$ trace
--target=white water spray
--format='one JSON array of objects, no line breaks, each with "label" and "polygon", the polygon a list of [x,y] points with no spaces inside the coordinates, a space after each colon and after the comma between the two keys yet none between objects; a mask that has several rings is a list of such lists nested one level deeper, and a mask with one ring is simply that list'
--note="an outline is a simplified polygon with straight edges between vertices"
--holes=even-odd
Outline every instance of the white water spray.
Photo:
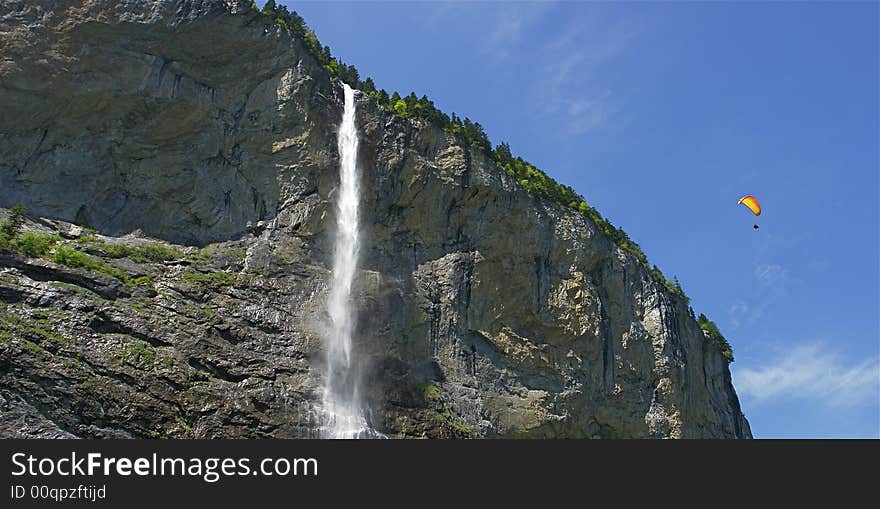
[{"label": "white water spray", "polygon": [[356,315],[352,303],[352,288],[355,275],[359,249],[359,184],[357,164],[358,136],[355,120],[354,92],[347,84],[343,84],[345,99],[343,118],[338,133],[338,148],[340,163],[340,185],[336,194],[336,228],[332,274],[328,298],[326,303],[329,320],[325,340],[327,359],[327,368],[323,399],[323,420],[320,434],[326,438],[365,438],[377,436],[368,423],[361,393],[361,366],[352,359],[352,342]]}]

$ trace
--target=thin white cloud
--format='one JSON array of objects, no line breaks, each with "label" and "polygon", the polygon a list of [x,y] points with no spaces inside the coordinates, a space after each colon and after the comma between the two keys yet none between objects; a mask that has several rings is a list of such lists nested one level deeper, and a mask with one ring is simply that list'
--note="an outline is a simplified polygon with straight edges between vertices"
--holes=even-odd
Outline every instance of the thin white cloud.
[{"label": "thin white cloud", "polygon": [[609,127],[621,114],[623,107],[623,99],[615,95],[606,78],[606,70],[630,47],[640,31],[638,23],[630,19],[615,22],[582,16],[571,20],[561,29],[558,35],[543,45],[537,74],[540,78],[533,93],[539,116],[559,116],[561,131],[571,135],[578,135],[591,130]]},{"label": "thin white cloud", "polygon": [[796,347],[763,366],[741,369],[733,367],[734,384],[739,395],[756,403],[783,400],[807,400],[831,407],[848,407],[880,401],[880,355],[854,362],[847,362],[841,359],[831,346],[820,342]]},{"label": "thin white cloud", "polygon": [[532,13],[523,11],[511,10],[502,10],[496,19],[494,28],[486,40],[487,44],[492,47],[509,44],[518,41],[525,26],[529,23]]},{"label": "thin white cloud", "polygon": [[[497,4],[490,2],[442,2],[430,6],[422,18],[431,20],[425,30],[437,30],[445,33],[446,27],[465,26],[476,31],[477,36],[473,37],[471,49],[480,62],[510,79],[510,86],[523,91],[524,106],[531,107],[533,115],[553,118],[560,134],[577,135],[587,131],[622,125],[623,97],[609,86],[606,72],[623,53],[632,47],[632,42],[642,32],[641,21],[629,15],[622,17],[599,5],[586,7],[567,17],[553,16],[557,1],[534,1]],[[552,22],[553,29],[550,33],[541,23]]]},{"label": "thin white cloud", "polygon": [[787,270],[782,265],[758,262],[754,265],[753,274],[757,285],[754,294],[749,296],[748,300],[744,299],[739,299],[729,306],[728,311],[731,327],[736,329],[743,325],[753,325],[759,321],[773,304],[785,298],[789,293],[789,288],[795,281],[789,275]]},{"label": "thin white cloud", "polygon": [[751,316],[750,313],[751,308],[744,300],[738,300],[728,308],[728,313],[730,316],[730,326],[734,329],[739,328],[743,323],[744,317]]},{"label": "thin white cloud", "polygon": [[571,134],[578,134],[604,126],[619,110],[619,106],[612,100],[610,92],[596,94],[591,97],[560,98],[559,102],[568,117],[568,128]]},{"label": "thin white cloud", "polygon": [[486,36],[480,40],[478,48],[484,56],[491,56],[498,62],[506,60],[517,54],[513,47],[522,41],[526,32],[553,6],[553,2],[525,2],[505,6],[503,9],[495,9],[493,18],[488,24]]},{"label": "thin white cloud", "polygon": [[781,265],[761,263],[755,266],[754,274],[760,285],[766,287],[774,286],[784,281],[787,276],[786,272]]},{"label": "thin white cloud", "polygon": [[463,1],[427,2],[420,3],[418,14],[412,21],[419,24],[426,33],[434,33],[437,37],[448,38],[458,32],[469,34],[468,50],[479,56],[483,64],[501,68],[510,65],[510,61],[521,56],[530,31],[557,2],[556,1],[508,2],[499,3]]}]

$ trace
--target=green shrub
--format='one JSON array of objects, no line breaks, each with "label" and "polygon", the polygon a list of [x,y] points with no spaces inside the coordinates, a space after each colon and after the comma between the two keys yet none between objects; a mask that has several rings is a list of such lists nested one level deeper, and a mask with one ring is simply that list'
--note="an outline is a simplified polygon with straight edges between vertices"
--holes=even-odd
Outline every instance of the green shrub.
[{"label": "green shrub", "polygon": [[9,215],[8,220],[12,226],[16,233],[20,230],[24,223],[24,219],[27,214],[26,208],[20,204],[18,204],[9,209]]},{"label": "green shrub", "polygon": [[74,341],[64,337],[55,330],[55,324],[50,318],[59,311],[53,313],[42,311],[35,311],[29,316],[21,316],[10,312],[9,308],[0,308],[0,340],[6,343],[16,336],[22,341],[21,346],[34,352],[42,351],[44,346],[54,344],[57,348],[71,345]]},{"label": "green shrub", "polygon": [[595,209],[587,204],[583,197],[578,194],[570,187],[558,183],[541,170],[520,157],[512,156],[509,145],[503,142],[494,149],[494,158],[497,165],[518,181],[523,188],[536,197],[554,202],[560,205],[571,209],[590,219],[597,226],[600,231],[622,249],[634,255],[644,266],[648,267],[648,261],[638,244],[631,239],[624,231],[615,227]]},{"label": "green shrub", "polygon": [[19,234],[20,230],[23,225],[27,211],[22,205],[18,204],[10,208],[7,220],[0,222],[0,251],[4,251],[13,252],[17,250],[13,242]]},{"label": "green shrub", "polygon": [[430,381],[424,384],[423,384],[418,387],[419,391],[422,393],[426,400],[431,401],[441,401],[442,397],[439,389],[433,381]]},{"label": "green shrub", "polygon": [[127,280],[127,284],[131,286],[137,286],[142,284],[147,286],[155,290],[154,281],[150,276],[142,276]]},{"label": "green shrub", "polygon": [[466,435],[472,433],[472,428],[467,423],[462,420],[448,408],[444,408],[444,411],[439,411],[436,415],[437,419],[448,427]]},{"label": "green shrub", "polygon": [[685,300],[686,304],[690,304],[690,299],[684,292],[676,276],[673,281],[669,281],[662,272],[656,265],[653,265],[649,272],[653,278],[661,283],[666,287],[668,291],[676,295]]},{"label": "green shrub", "polygon": [[[9,237],[6,231],[0,232],[0,251],[19,253],[29,257],[45,257],[61,239],[58,235],[29,232],[20,235],[15,228],[15,235]],[[1,228],[6,225],[0,225]]]},{"label": "green shrub", "polygon": [[20,253],[30,257],[45,257],[50,251],[61,239],[59,236],[32,232],[27,232],[16,238],[14,242],[16,250]]},{"label": "green shrub", "polygon": [[708,334],[709,338],[714,341],[721,351],[722,355],[730,362],[734,362],[734,357],[731,346],[724,336],[720,332],[716,324],[701,313],[697,320],[699,327]]},{"label": "green shrub", "polygon": [[0,252],[12,252],[16,251],[16,249],[13,241],[13,237],[11,237],[5,232],[4,227],[9,225],[8,221],[0,222]]},{"label": "green shrub", "polygon": [[106,244],[101,247],[101,252],[105,255],[112,258],[125,258],[130,256],[135,253],[134,249],[124,244]]},{"label": "green shrub", "polygon": [[53,261],[62,265],[73,268],[82,268],[88,270],[95,270],[102,264],[99,260],[87,254],[70,247],[61,245],[56,249],[52,256]]},{"label": "green shrub", "polygon": [[86,233],[78,238],[76,242],[83,244],[105,244],[104,240],[100,238],[94,233]]},{"label": "green shrub", "polygon": [[157,243],[151,243],[133,247],[120,243],[118,244],[106,244],[101,247],[101,251],[107,256],[114,258],[128,258],[136,262],[140,263],[159,262],[173,260],[178,258],[182,255],[176,250]]},{"label": "green shrub", "polygon": [[245,10],[249,10],[259,12],[260,10],[257,4],[254,0],[238,0],[238,5]]},{"label": "green shrub", "polygon": [[676,276],[672,281],[665,280],[664,283],[669,291],[674,294],[680,297],[684,300],[686,304],[690,304],[690,300],[688,296],[686,296]]},{"label": "green shrub", "polygon": [[201,263],[206,263],[211,261],[216,253],[216,246],[208,246],[197,250],[188,255],[187,254],[187,259],[192,262]]},{"label": "green shrub", "polygon": [[176,259],[181,256],[177,250],[170,248],[158,243],[151,243],[137,247],[137,254],[138,256],[150,261],[157,262],[168,261]]},{"label": "green shrub", "polygon": [[82,269],[111,276],[127,284],[137,284],[144,283],[152,285],[152,279],[146,276],[131,280],[123,270],[108,264],[102,260],[67,245],[59,244],[62,239],[58,235],[28,232],[18,236],[8,239],[0,233],[0,250],[19,253],[29,257],[37,257],[46,258],[56,263],[72,268]]},{"label": "green shrub", "polygon": [[10,220],[6,220],[1,222],[0,223],[0,238],[9,243],[9,241],[17,236],[18,231]]},{"label": "green shrub", "polygon": [[80,268],[92,272],[108,275],[127,283],[129,278],[126,273],[120,269],[111,266],[99,259],[77,250],[69,246],[59,245],[51,255],[51,260],[59,264],[72,268]]}]

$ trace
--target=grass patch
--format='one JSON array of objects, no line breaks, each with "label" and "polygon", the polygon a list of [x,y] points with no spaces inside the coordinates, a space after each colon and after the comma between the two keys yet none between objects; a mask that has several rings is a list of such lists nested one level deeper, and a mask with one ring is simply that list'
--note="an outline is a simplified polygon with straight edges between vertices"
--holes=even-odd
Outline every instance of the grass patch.
[{"label": "grass patch", "polygon": [[189,270],[183,274],[184,281],[194,284],[197,284],[212,289],[218,289],[224,287],[233,286],[237,281],[237,277],[234,273],[221,271],[205,273]]},{"label": "grass patch", "polygon": [[[114,277],[126,283],[132,283],[126,273],[120,269],[112,266],[102,260],[67,245],[58,244],[62,240],[59,236],[32,232],[28,232],[6,240],[4,246],[6,250],[14,252],[30,257],[47,259],[70,268],[77,268]],[[134,284],[145,282],[152,284],[152,280],[147,277],[135,280]]]},{"label": "grass patch", "polygon": [[20,344],[24,349],[33,354],[37,354],[45,350],[38,344],[33,342],[26,339],[21,339]]},{"label": "grass patch", "polygon": [[120,364],[129,364],[141,370],[152,370],[161,367],[168,369],[173,368],[173,359],[161,355],[151,346],[142,342],[132,342],[114,353],[114,355]]},{"label": "grass patch", "polygon": [[80,268],[88,271],[107,275],[116,278],[125,283],[129,283],[129,278],[127,274],[119,268],[111,266],[102,260],[77,250],[71,246],[59,245],[50,256],[51,260],[59,264],[72,268]]},{"label": "grass patch", "polygon": [[17,237],[14,241],[18,252],[29,257],[44,257],[62,239],[56,235],[27,232]]},{"label": "grass patch", "polygon": [[212,308],[207,306],[206,306],[199,308],[200,311],[204,317],[210,320],[214,319],[216,316],[216,314]]},{"label": "grass patch", "polygon": [[86,233],[78,238],[76,242],[83,244],[103,244],[106,242],[100,238],[96,235],[92,233]]},{"label": "grass patch", "polygon": [[417,387],[427,401],[434,404],[435,412],[434,418],[437,423],[445,427],[463,434],[471,434],[473,431],[471,427],[461,419],[451,410],[443,399],[440,389],[434,381],[429,381]]},{"label": "grass patch", "polygon": [[442,401],[442,397],[439,388],[432,380],[426,383],[419,386],[418,388],[426,400],[434,402]]},{"label": "grass patch", "polygon": [[192,262],[198,264],[208,264],[214,262],[224,265],[235,264],[239,264],[248,255],[245,249],[237,247],[229,247],[225,248],[212,245],[198,250],[195,252],[187,255],[187,259]]},{"label": "grass patch", "polygon": [[184,311],[186,315],[190,317],[195,319],[199,319],[203,318],[209,320],[213,320],[216,316],[215,311],[209,306],[198,306],[190,304],[185,307]]},{"label": "grass patch", "polygon": [[195,376],[191,376],[189,380],[193,383],[182,394],[184,400],[192,406],[203,407],[217,400],[221,395],[221,390],[212,382],[206,382],[198,380]]},{"label": "grass patch", "polygon": [[[69,245],[61,244],[62,239],[58,235],[33,232],[21,233],[25,211],[20,207],[10,213],[10,220],[0,222],[0,251],[16,253],[29,257],[47,259],[66,267],[83,269],[92,272],[108,275],[130,285],[146,284],[152,287],[154,282],[147,276],[131,279],[123,270],[108,264],[101,259],[80,251]],[[101,247],[101,252],[111,257],[131,257],[134,261],[147,262],[158,262],[178,258],[181,253],[157,243],[151,243],[133,248],[120,244],[108,245]],[[78,241],[87,245],[99,244],[103,245],[103,241],[97,238],[92,231]]]},{"label": "grass patch", "polygon": [[473,430],[468,424],[463,421],[448,408],[444,408],[443,412],[438,412],[438,419],[445,425],[450,428],[465,434],[470,434]]},{"label": "grass patch", "polygon": [[193,262],[207,263],[213,260],[216,248],[212,246],[208,246],[188,255],[187,254],[187,259]]},{"label": "grass patch", "polygon": [[153,279],[149,276],[140,276],[140,277],[129,279],[126,282],[127,285],[134,287],[141,285],[145,285],[156,293],[156,288]]},{"label": "grass patch", "polygon": [[0,251],[22,254],[28,257],[45,257],[61,239],[58,235],[29,232],[19,235],[17,233],[11,237],[5,233],[0,232]]},{"label": "grass patch", "polygon": [[100,295],[99,295],[88,289],[74,284],[63,282],[56,281],[52,281],[51,284],[56,287],[66,289],[71,291],[81,296],[91,299],[96,299],[107,300]]},{"label": "grass patch", "polygon": [[56,349],[75,345],[75,340],[66,338],[55,330],[51,318],[64,317],[61,311],[36,310],[29,316],[23,316],[10,312],[9,307],[5,306],[0,309],[0,342],[11,345],[13,339],[18,339],[22,347],[30,352],[36,353],[43,350],[45,346],[52,346]]},{"label": "grass patch", "polygon": [[62,362],[62,366],[65,370],[74,372],[82,370],[81,362],[74,358],[67,358]]},{"label": "grass patch", "polygon": [[149,276],[139,276],[141,277],[134,278],[129,281],[131,285],[147,284],[148,285],[152,286],[153,284],[153,279]]},{"label": "grass patch", "polygon": [[163,245],[158,243],[154,242],[133,247],[123,244],[106,244],[101,247],[101,251],[107,256],[113,258],[127,258],[137,263],[158,263],[177,259],[181,257],[181,253],[175,249]]},{"label": "grass patch", "polygon": [[142,297],[136,297],[128,300],[127,303],[131,309],[133,309],[139,313],[144,314],[150,314],[150,307],[152,307],[152,300],[148,298]]}]

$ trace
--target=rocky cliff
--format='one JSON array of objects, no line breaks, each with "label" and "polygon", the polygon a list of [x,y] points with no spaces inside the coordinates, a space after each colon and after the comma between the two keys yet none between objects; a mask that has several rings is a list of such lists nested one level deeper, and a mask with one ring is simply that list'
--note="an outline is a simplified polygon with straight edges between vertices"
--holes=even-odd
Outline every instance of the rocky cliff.
[{"label": "rocky cliff", "polygon": [[[10,437],[311,437],[320,400],[322,306],[332,251],[333,197],[338,181],[336,130],[342,110],[342,90],[294,37],[258,14],[219,0],[1,1],[0,21],[0,207],[24,204],[30,215],[20,230],[49,245],[0,252],[0,435]],[[358,358],[365,360],[373,422],[391,437],[751,437],[719,347],[703,335],[687,305],[581,215],[531,196],[486,157],[429,123],[395,117],[362,94],[358,96],[364,247],[357,280]]]}]

